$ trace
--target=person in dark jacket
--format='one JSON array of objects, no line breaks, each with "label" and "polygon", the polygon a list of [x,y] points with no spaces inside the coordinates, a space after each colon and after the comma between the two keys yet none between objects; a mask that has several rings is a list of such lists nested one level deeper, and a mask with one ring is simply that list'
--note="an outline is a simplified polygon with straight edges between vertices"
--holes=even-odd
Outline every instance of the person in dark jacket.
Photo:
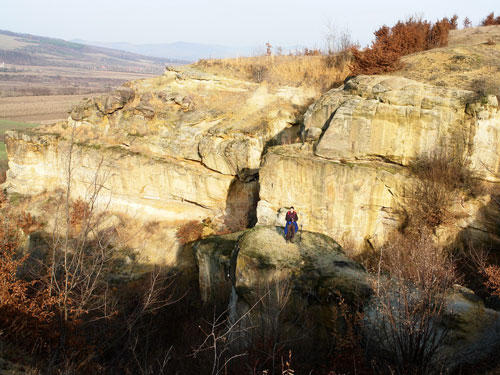
[{"label": "person in dark jacket", "polygon": [[298,231],[298,223],[297,225],[298,217],[297,212],[295,211],[293,205],[288,212],[286,214],[285,237],[286,236],[289,223],[292,222],[295,227],[295,233],[299,232]]}]

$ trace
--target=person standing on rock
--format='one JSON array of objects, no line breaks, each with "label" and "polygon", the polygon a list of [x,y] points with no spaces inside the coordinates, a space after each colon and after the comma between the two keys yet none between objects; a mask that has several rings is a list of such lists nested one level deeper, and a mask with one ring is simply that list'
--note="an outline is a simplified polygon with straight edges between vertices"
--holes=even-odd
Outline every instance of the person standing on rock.
[{"label": "person standing on rock", "polygon": [[297,225],[298,217],[297,212],[295,211],[293,205],[288,212],[286,214],[286,218],[285,233],[285,237],[286,237],[288,229],[288,225],[292,222],[295,228],[295,233],[299,232],[298,231],[298,223]]}]

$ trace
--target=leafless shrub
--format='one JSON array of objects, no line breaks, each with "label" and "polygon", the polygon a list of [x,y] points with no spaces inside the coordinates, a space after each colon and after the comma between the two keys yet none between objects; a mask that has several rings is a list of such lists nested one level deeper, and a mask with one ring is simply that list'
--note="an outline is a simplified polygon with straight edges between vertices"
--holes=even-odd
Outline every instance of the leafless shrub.
[{"label": "leafless shrub", "polygon": [[395,232],[380,252],[380,273],[375,286],[376,298],[374,309],[370,313],[371,327],[370,347],[375,358],[376,366],[380,371],[397,374],[439,374],[446,365],[440,357],[440,349],[448,336],[448,329],[442,324],[446,311],[446,293],[456,281],[454,263],[433,243],[430,231],[409,235]]},{"label": "leafless shrub", "polygon": [[268,69],[265,65],[255,64],[250,66],[252,78],[255,82],[260,83],[266,80],[267,72],[268,74]]},{"label": "leafless shrub", "polygon": [[259,366],[263,369],[267,369],[269,374],[277,374],[280,369],[280,360],[288,351],[287,345],[291,345],[291,341],[301,339],[293,336],[292,332],[288,332],[285,322],[287,318],[287,313],[286,309],[291,295],[291,282],[287,279],[282,280],[276,280],[269,284],[259,288],[262,292],[263,296],[260,303],[255,307],[254,312],[249,318],[248,325],[253,328],[246,330],[244,340],[250,344],[251,352],[250,357],[260,362]]},{"label": "leafless shrub", "polygon": [[335,68],[342,71],[350,62],[352,57],[351,49],[359,45],[352,40],[350,29],[346,28],[340,31],[331,21],[326,26],[325,40],[326,48],[326,53],[323,58],[325,66],[328,68]]},{"label": "leafless shrub", "polygon": [[407,187],[405,191],[406,203],[404,209],[407,219],[403,226],[410,228],[419,228],[423,226],[430,228],[435,228],[442,224],[448,223],[455,218],[450,210],[453,203],[460,197],[460,193],[471,196],[481,193],[481,186],[479,181],[468,167],[468,161],[463,157],[450,154],[431,154],[430,156],[420,157],[410,165],[410,171],[416,178],[414,183]]}]

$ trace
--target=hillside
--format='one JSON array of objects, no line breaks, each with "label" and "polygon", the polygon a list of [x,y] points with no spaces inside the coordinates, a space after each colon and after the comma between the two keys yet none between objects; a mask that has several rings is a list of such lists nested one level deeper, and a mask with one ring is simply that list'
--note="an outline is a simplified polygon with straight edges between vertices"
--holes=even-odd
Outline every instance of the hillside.
[{"label": "hillside", "polygon": [[0,30],[0,63],[33,66],[50,66],[80,68],[95,70],[136,72],[141,73],[160,73],[165,63],[174,63],[181,64],[186,61],[164,58],[150,57],[123,51],[107,48],[90,46],[57,39],[5,31]]},{"label": "hillside", "polygon": [[241,56],[250,56],[258,47],[237,47],[213,44],[209,44],[186,42],[181,41],[170,43],[135,44],[123,42],[107,43],[96,41],[86,41],[77,39],[73,42],[89,45],[109,48],[121,50],[143,55],[164,58],[169,58],[192,61],[193,62],[202,58],[227,58]]},{"label": "hillside", "polygon": [[392,75],[401,76],[422,82],[445,87],[455,87],[500,96],[500,70],[498,62],[500,61],[500,26],[485,26],[451,31],[447,47],[434,49],[406,56],[402,58],[404,69],[392,73]]}]

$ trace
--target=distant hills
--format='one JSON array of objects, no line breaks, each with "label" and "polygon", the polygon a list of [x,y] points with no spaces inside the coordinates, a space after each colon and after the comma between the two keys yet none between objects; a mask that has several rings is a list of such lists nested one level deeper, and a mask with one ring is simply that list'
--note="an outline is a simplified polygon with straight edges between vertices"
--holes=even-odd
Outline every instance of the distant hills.
[{"label": "distant hills", "polygon": [[[180,41],[171,43],[147,44],[134,44],[122,42],[112,43],[97,42],[93,41],[78,40],[72,40],[78,43],[115,49],[143,55],[161,58],[166,58],[166,57],[193,62],[203,58],[225,58],[243,56],[249,56],[257,52],[258,47],[235,47],[212,44],[207,44],[184,42]],[[265,48],[261,48],[262,52]]]},{"label": "distant hills", "polygon": [[180,59],[162,56],[144,56],[139,53],[120,50],[107,47],[95,46],[52,38],[23,34],[0,30],[0,66],[4,64],[34,66],[44,66],[74,68],[108,71],[118,71],[159,74],[163,71],[165,64],[185,64],[191,59]]}]

